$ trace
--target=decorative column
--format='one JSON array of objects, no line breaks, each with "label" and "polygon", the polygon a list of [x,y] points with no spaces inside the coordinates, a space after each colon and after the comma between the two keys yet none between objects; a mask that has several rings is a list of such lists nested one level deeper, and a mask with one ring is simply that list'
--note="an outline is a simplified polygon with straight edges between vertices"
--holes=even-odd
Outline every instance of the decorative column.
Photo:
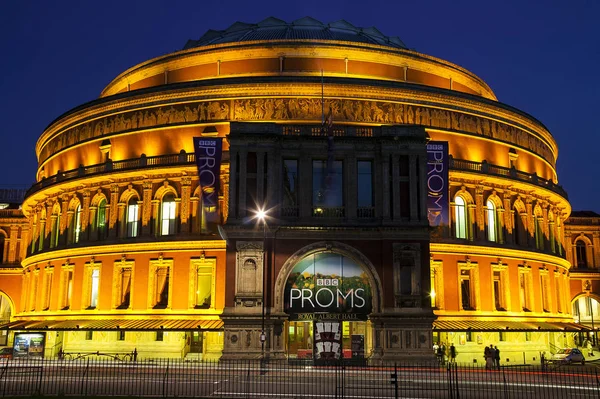
[{"label": "decorative column", "polygon": [[59,236],[58,241],[59,245],[66,245],[68,239],[66,235],[68,233],[69,221],[68,208],[71,195],[65,194],[61,197],[61,213],[59,223]]},{"label": "decorative column", "polygon": [[18,226],[14,224],[13,223],[10,227],[10,231],[9,246],[8,251],[4,251],[6,252],[4,253],[8,255],[7,259],[8,263],[14,263],[18,260],[16,254],[16,250],[18,238]]},{"label": "decorative column", "polygon": [[481,185],[477,185],[475,191],[475,218],[477,226],[476,230],[475,239],[478,240],[485,240],[485,214],[483,198],[484,191],[484,187]]},{"label": "decorative column", "polygon": [[143,194],[142,217],[142,236],[149,236],[151,233],[151,224],[150,224],[152,213],[152,181],[143,181]]},{"label": "decorative column", "polygon": [[109,227],[108,225],[109,231],[108,238],[117,238],[117,230],[118,226],[117,225],[118,215],[119,193],[119,187],[116,183],[111,186],[110,200]]},{"label": "decorative column", "polygon": [[181,180],[181,192],[180,215],[180,220],[181,226],[180,231],[184,234],[188,234],[190,231],[189,221],[190,217],[190,208],[191,186],[191,177],[187,176],[183,176]]},{"label": "decorative column", "polygon": [[83,195],[83,201],[81,215],[81,238],[85,240],[89,240],[89,229],[88,227],[90,223],[90,190],[84,190]]},{"label": "decorative column", "polygon": [[529,194],[526,198],[526,213],[527,211],[525,227],[526,227],[527,246],[531,247],[535,247],[535,228],[533,214],[533,199]]}]

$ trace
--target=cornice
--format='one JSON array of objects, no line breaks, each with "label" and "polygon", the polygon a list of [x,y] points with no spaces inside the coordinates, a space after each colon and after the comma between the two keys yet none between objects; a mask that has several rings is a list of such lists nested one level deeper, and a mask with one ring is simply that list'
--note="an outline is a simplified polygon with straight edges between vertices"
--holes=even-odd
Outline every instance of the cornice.
[{"label": "cornice", "polygon": [[493,247],[489,247],[481,245],[472,245],[441,243],[436,243],[432,242],[430,245],[430,250],[434,258],[438,254],[469,256],[477,255],[494,258],[502,258],[503,260],[510,259],[521,261],[525,260],[530,261],[536,261],[550,265],[560,266],[569,269],[571,266],[570,262],[565,259],[556,256],[523,250],[518,250],[506,248]]},{"label": "cornice", "polygon": [[226,251],[226,243],[222,240],[192,240],[190,241],[161,241],[146,243],[124,243],[100,245],[72,248],[50,251],[30,256],[22,261],[23,267],[28,267],[35,264],[55,261],[58,259],[71,259],[94,256],[107,256],[114,255],[119,257],[123,254],[135,254],[153,252],[167,252],[171,251],[184,252],[197,252],[201,250],[222,251]]}]

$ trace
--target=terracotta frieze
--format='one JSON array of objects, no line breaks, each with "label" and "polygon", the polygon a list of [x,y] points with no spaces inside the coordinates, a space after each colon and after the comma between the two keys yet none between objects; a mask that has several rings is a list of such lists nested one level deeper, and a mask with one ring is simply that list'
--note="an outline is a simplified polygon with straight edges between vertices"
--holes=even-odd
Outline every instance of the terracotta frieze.
[{"label": "terracotta frieze", "polygon": [[[210,101],[180,104],[127,112],[121,114],[108,116],[73,127],[52,138],[43,146],[39,158],[42,162],[60,150],[81,142],[117,133],[157,127],[216,122],[257,120],[264,121],[292,121],[321,120],[323,107],[320,98],[257,98],[253,99]],[[342,99],[325,99],[325,112],[331,111],[334,121],[385,124],[416,124],[436,128],[460,131],[488,137],[523,147],[541,156],[554,166],[555,162],[551,148],[542,140],[530,133],[511,125],[486,118],[449,110],[391,102]]]}]

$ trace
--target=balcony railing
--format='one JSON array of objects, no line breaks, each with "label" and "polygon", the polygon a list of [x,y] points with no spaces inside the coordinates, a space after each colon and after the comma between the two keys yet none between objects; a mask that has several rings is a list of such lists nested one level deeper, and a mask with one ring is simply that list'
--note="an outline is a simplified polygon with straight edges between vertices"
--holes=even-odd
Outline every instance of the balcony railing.
[{"label": "balcony railing", "polygon": [[313,216],[319,218],[341,218],[345,217],[345,207],[313,207]]},{"label": "balcony railing", "polygon": [[551,180],[549,180],[538,177],[536,173],[531,174],[520,171],[514,168],[508,168],[490,164],[485,161],[481,162],[476,162],[468,160],[456,159],[451,157],[449,164],[450,170],[469,171],[489,175],[499,176],[533,184],[550,190],[562,196],[563,198],[568,199],[568,196],[565,190],[560,185],[556,184]]},{"label": "balcony railing", "polygon": [[101,164],[86,166],[80,166],[79,168],[63,172],[60,172],[55,175],[43,179],[33,185],[27,190],[26,197],[27,197],[42,189],[64,181],[78,178],[87,177],[99,174],[120,171],[132,170],[150,167],[192,165],[195,163],[195,154],[182,152],[183,153],[148,157],[143,154],[140,158],[130,159],[119,161],[114,161],[110,160]]},{"label": "balcony railing", "polygon": [[[189,166],[195,164],[195,154],[182,152],[175,154],[147,157],[143,155],[139,158],[116,161],[110,160],[101,164],[80,167],[69,171],[61,172],[37,182],[27,190],[26,197],[31,195],[42,189],[64,181],[106,173],[164,166]],[[549,180],[538,177],[535,173],[529,174],[512,168],[508,168],[490,164],[486,162],[477,162],[459,159],[455,159],[451,157],[449,162],[450,170],[467,171],[489,175],[500,176],[536,185],[550,190],[568,199],[566,191],[559,185]],[[223,159],[228,163],[228,153],[224,153]],[[354,133],[363,134],[358,128],[354,128]],[[338,216],[324,216],[328,217],[340,217]],[[286,134],[296,134],[292,132]]]}]

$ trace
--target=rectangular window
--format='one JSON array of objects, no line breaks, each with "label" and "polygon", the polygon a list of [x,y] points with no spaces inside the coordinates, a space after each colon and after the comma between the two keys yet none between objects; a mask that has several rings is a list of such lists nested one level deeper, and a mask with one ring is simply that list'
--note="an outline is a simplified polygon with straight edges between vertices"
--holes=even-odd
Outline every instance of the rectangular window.
[{"label": "rectangular window", "polygon": [[85,340],[93,340],[93,331],[89,330],[85,332]]},{"label": "rectangular window", "polygon": [[549,279],[547,274],[542,274],[540,277],[540,284],[541,288],[542,300],[543,311],[545,312],[549,312],[550,310],[550,302],[548,292],[548,287]]},{"label": "rectangular window", "polygon": [[132,272],[132,268],[128,267],[123,267],[125,268],[121,268],[119,275],[119,282],[120,284],[119,289],[119,293],[117,309],[128,309],[130,305],[131,295]]},{"label": "rectangular window", "polygon": [[201,266],[197,267],[196,274],[195,309],[208,309],[212,307],[212,289],[213,273],[213,269],[212,264],[208,266]]},{"label": "rectangular window", "polygon": [[530,296],[529,289],[529,277],[530,279],[529,273],[525,272],[519,272],[519,284],[520,300],[521,306],[523,311],[531,311],[531,308],[529,294]]},{"label": "rectangular window", "polygon": [[506,335],[507,333],[503,331],[500,331],[499,334],[499,341],[504,342],[502,341],[506,341]]},{"label": "rectangular window", "polygon": [[43,310],[48,310],[50,306],[51,292],[52,291],[53,273],[51,267],[46,269],[45,276],[44,290],[43,305]]},{"label": "rectangular window", "polygon": [[461,302],[463,310],[471,310],[471,287],[470,276],[468,272],[463,270],[461,273]]},{"label": "rectangular window", "polygon": [[139,209],[138,204],[130,204],[127,208],[127,237],[138,237],[138,216],[139,218],[138,211]]},{"label": "rectangular window", "polygon": [[468,269],[460,269],[460,279],[461,301],[461,305],[463,310],[476,310],[475,297],[475,292],[473,275],[472,270]]},{"label": "rectangular window", "polygon": [[100,271],[98,268],[91,269],[90,279],[91,278],[90,296],[89,307],[91,309],[96,309],[98,302],[99,287],[100,279]]},{"label": "rectangular window", "polygon": [[560,279],[560,275],[555,275],[555,280],[554,278],[555,284],[555,292],[557,304],[557,309],[558,313],[562,313],[563,312],[561,287],[560,288],[561,283]]},{"label": "rectangular window", "polygon": [[466,342],[472,342],[472,332],[468,331],[467,331],[465,335],[466,335]]},{"label": "rectangular window", "polygon": [[298,160],[292,159],[283,160],[283,207],[282,212],[283,216],[298,217]]},{"label": "rectangular window", "polygon": [[169,301],[169,281],[170,267],[160,267],[156,269],[155,294],[154,302],[155,304],[154,309],[164,309],[168,307]]},{"label": "rectangular window", "polygon": [[327,217],[344,217],[343,180],[343,161],[336,161],[313,160],[313,215]]},{"label": "rectangular window", "polygon": [[161,226],[161,235],[170,235],[175,233],[175,221],[176,205],[175,201],[166,201],[162,203],[162,210],[161,217],[162,215]]},{"label": "rectangular window", "polygon": [[372,182],[373,180],[372,169],[373,161],[357,161],[357,173],[358,181],[357,188],[358,192],[357,192],[359,212],[360,217],[360,208],[364,208],[371,209],[374,203],[373,198],[373,186]]},{"label": "rectangular window", "polygon": [[527,341],[531,341],[532,337],[532,333],[530,331],[526,331],[525,334],[525,340]]},{"label": "rectangular window", "polygon": [[493,270],[493,287],[495,310],[500,311],[506,311],[508,307],[508,299],[506,291],[508,285],[506,281],[507,275],[507,269],[501,270]]},{"label": "rectangular window", "polygon": [[164,339],[164,331],[156,331],[156,341],[163,341]]},{"label": "rectangular window", "polygon": [[73,285],[73,269],[67,269],[62,271],[62,288],[61,309],[66,310],[70,308],[71,304]]},{"label": "rectangular window", "polygon": [[39,274],[39,270],[36,270],[33,274],[32,278],[33,277],[31,285],[30,298],[30,305],[29,307],[31,311],[35,311],[36,305],[36,300],[38,297],[37,290],[38,286]]},{"label": "rectangular window", "polygon": [[126,340],[125,339],[125,331],[121,331],[123,330],[119,331],[118,330],[118,335],[117,340],[122,341]]}]

